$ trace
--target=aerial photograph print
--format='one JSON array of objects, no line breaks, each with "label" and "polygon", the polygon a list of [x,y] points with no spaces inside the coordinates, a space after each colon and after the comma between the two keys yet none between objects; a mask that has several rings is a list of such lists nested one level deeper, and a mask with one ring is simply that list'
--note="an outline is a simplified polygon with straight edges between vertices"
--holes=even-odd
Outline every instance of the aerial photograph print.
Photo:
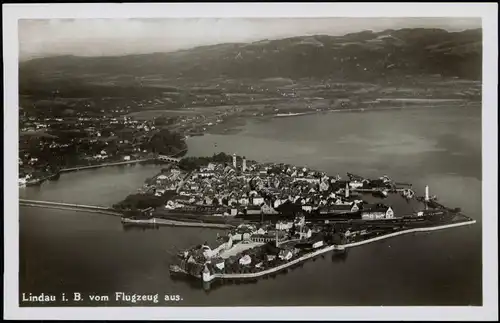
[{"label": "aerial photograph print", "polygon": [[483,27],[481,17],[270,17],[62,18],[18,19],[18,37],[18,154],[17,159],[18,207],[18,295],[13,295],[19,307],[164,307],[437,306],[483,307],[483,215],[496,217],[483,209],[483,131]]}]

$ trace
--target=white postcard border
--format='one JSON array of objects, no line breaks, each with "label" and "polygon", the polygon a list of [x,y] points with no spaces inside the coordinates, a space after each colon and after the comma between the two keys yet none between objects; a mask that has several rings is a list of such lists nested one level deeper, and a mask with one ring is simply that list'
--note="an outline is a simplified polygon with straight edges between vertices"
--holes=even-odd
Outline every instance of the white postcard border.
[{"label": "white postcard border", "polygon": [[[497,187],[498,157],[497,144],[498,130],[497,125],[498,43],[498,5],[494,3],[270,3],[219,3],[157,4],[37,4],[3,5],[4,69],[4,252],[5,271],[4,276],[4,319],[97,319],[101,320],[166,319],[179,320],[188,319],[211,320],[215,319],[274,320],[353,320],[498,320],[498,243],[497,223],[498,212]],[[156,18],[179,17],[328,17],[481,17],[483,24],[483,111],[482,118],[483,162],[483,181],[482,185],[483,215],[483,307],[477,307],[228,307],[224,308],[216,307],[182,307],[76,308],[20,308],[18,303],[19,231],[18,186],[17,182],[18,168],[17,162],[18,146],[18,88],[18,50],[17,19],[82,18]]]}]

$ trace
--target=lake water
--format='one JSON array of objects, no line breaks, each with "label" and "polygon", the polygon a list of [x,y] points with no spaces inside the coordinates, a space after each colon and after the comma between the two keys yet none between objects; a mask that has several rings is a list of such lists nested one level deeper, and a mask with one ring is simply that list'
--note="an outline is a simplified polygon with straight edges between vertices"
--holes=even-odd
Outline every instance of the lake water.
[{"label": "lake water", "polygon": [[[288,273],[252,284],[226,285],[206,291],[201,288],[201,284],[172,280],[167,270],[175,251],[214,238],[217,231],[197,228],[170,228],[126,230],[117,217],[80,212],[20,207],[20,292],[47,293],[75,292],[111,295],[115,292],[177,294],[183,299],[176,303],[161,302],[157,305],[201,306],[206,305],[222,306],[349,305],[481,305],[482,301],[481,118],[480,108],[449,108],[326,114],[250,121],[235,135],[208,135],[188,139],[189,155],[211,155],[218,152],[236,153],[258,161],[282,162],[306,166],[342,176],[349,172],[368,177],[388,175],[398,182],[411,182],[419,195],[428,184],[432,193],[438,195],[441,203],[454,207],[461,207],[464,213],[477,220],[478,224],[425,234],[406,235],[348,250],[347,258],[341,261],[329,254]],[[58,181],[45,183],[41,186],[20,189],[20,198],[100,205],[111,205],[137,189],[149,177],[159,171],[160,167],[136,165],[92,170],[62,175]],[[85,301],[77,305],[97,305]]]}]

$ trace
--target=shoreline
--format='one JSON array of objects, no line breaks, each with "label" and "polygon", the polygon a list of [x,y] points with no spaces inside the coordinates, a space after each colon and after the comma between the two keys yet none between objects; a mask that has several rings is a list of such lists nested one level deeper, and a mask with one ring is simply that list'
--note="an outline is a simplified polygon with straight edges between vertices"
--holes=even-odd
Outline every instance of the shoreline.
[{"label": "shoreline", "polygon": [[[24,184],[18,183],[18,188],[23,188],[29,186],[33,186],[40,185],[46,181],[52,179],[65,173],[75,172],[96,169],[109,167],[120,166],[124,166],[138,164],[146,163],[157,160],[157,158],[146,158],[144,159],[140,159],[136,160],[102,164],[85,166],[79,166],[68,168],[61,169],[54,173],[42,178],[34,180],[28,181]],[[166,163],[161,161],[160,161],[160,163]]]},{"label": "shoreline", "polygon": [[357,242],[340,245],[331,245],[300,257],[285,264],[265,270],[260,272],[254,273],[228,274],[215,274],[201,278],[203,282],[210,282],[216,279],[226,280],[227,279],[252,279],[275,273],[297,264],[305,261],[322,254],[336,250],[344,250],[348,248],[354,247],[397,236],[411,233],[422,232],[435,231],[450,228],[475,224],[477,220],[468,220],[468,221],[443,225],[433,226],[435,227],[416,228],[404,230]]},{"label": "shoreline", "polygon": [[[255,118],[250,116],[248,119],[259,120],[269,120],[277,118],[297,117],[338,112],[365,112],[391,110],[400,110],[424,108],[431,108],[432,106],[427,105],[425,106],[389,107],[384,107],[337,109],[332,109],[317,111],[299,112],[281,115],[277,114],[269,115]],[[143,158],[143,159],[102,164],[82,166],[78,166],[61,169],[54,173],[39,179],[28,181],[24,184],[18,183],[18,188],[23,188],[29,186],[33,186],[40,185],[44,182],[60,175],[64,173],[85,170],[95,169],[114,166],[145,163],[155,160],[157,158]],[[209,129],[201,134],[204,135],[232,135],[241,132],[241,129],[237,128],[241,125],[230,126],[223,131],[220,131]],[[456,108],[467,107],[469,106],[452,106]],[[180,152],[188,153],[188,148],[184,150]],[[473,104],[477,102],[468,102]]]},{"label": "shoreline", "polygon": [[[439,107],[427,104],[425,105],[413,105],[402,107],[403,106],[395,107],[378,107],[356,108],[334,109],[329,109],[317,111],[306,111],[277,114],[271,114],[260,116],[247,115],[249,120],[257,120],[268,121],[274,119],[308,116],[313,115],[319,115],[328,113],[349,112],[365,112],[393,110],[410,110],[431,108],[435,107],[440,109],[445,107]],[[224,122],[219,124],[213,128],[209,128],[200,135],[230,135],[237,134],[243,130],[241,130],[242,124],[230,120],[226,123]],[[473,106],[475,104],[480,105],[482,102],[464,101],[459,101],[468,103],[462,106],[456,105],[446,106],[446,108],[467,108]],[[221,127],[225,125],[228,127]],[[222,131],[221,128],[225,128]]]},{"label": "shoreline", "polygon": [[[370,112],[374,111],[397,110],[409,110],[431,108],[436,107],[432,105],[417,106],[419,105],[410,105],[412,106],[388,107],[379,107],[357,108],[333,109],[329,109],[325,110],[317,111],[293,113],[289,115],[271,115],[272,118],[293,117],[298,117],[308,115],[321,114],[325,113],[338,112]],[[461,106],[454,105],[453,108],[459,108],[468,107],[467,105]],[[470,103],[474,103],[476,102],[468,102]],[[480,104],[480,102],[476,103]]]}]

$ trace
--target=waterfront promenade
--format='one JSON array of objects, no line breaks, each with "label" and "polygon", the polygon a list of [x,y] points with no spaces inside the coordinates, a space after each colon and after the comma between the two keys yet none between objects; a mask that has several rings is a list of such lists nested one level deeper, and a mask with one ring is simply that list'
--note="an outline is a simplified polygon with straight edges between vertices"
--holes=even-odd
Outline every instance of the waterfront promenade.
[{"label": "waterfront promenade", "polygon": [[448,228],[470,225],[477,222],[471,219],[467,221],[431,227],[417,228],[404,230],[365,240],[341,245],[334,245],[328,246],[293,260],[282,265],[258,272],[254,273],[224,274],[215,274],[205,277],[204,281],[208,282],[217,279],[247,279],[258,278],[266,275],[275,273],[302,262],[328,252],[336,250],[344,250],[344,249],[358,246],[393,237],[400,235],[419,232],[424,232],[440,230]]}]

